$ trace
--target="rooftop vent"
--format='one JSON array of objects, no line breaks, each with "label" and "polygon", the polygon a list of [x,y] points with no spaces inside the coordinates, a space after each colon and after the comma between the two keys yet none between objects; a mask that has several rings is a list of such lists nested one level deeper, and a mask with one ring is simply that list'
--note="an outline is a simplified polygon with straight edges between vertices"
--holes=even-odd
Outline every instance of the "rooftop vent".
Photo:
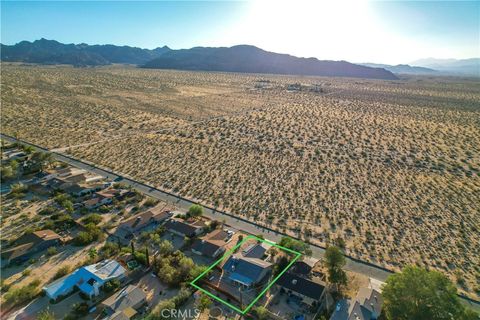
[{"label": "rooftop vent", "polygon": [[296,285],[297,283],[297,279],[293,279],[292,282],[293,285]]}]

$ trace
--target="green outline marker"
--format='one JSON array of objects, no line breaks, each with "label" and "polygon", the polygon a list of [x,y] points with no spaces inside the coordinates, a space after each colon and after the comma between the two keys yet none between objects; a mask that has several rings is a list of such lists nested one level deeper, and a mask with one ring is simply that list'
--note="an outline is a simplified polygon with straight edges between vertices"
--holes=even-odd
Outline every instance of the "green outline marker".
[{"label": "green outline marker", "polygon": [[[198,276],[194,280],[190,282],[190,285],[206,294],[210,297],[222,303],[231,308],[240,314],[245,315],[253,306],[277,281],[301,256],[301,253],[279,245],[268,240],[258,238],[258,237],[249,235],[245,238],[233,248],[223,255],[220,259],[215,262],[208,268]],[[278,274],[273,281],[269,283],[255,299],[243,310],[216,296],[210,292],[198,286],[195,282],[196,282],[211,270],[218,264],[226,258],[233,254],[241,245],[249,239],[254,239],[261,242],[264,242],[288,252],[296,255],[293,260],[289,263],[287,267]]]}]

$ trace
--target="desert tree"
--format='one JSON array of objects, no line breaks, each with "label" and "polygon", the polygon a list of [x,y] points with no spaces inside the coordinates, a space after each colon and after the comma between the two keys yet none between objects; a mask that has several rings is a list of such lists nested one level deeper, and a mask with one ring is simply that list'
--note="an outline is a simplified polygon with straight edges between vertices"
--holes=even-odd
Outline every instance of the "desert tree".
[{"label": "desert tree", "polygon": [[328,281],[333,287],[337,292],[340,287],[346,285],[347,281],[347,276],[343,268],[346,263],[345,258],[342,252],[338,247],[334,246],[328,246],[325,253],[325,258],[324,262],[327,269],[328,275]]},{"label": "desert tree", "polygon": [[388,277],[382,293],[384,301],[384,305],[383,309],[387,319],[406,320],[439,320],[462,319],[478,319],[474,312],[466,309],[461,303],[457,295],[457,290],[453,284],[446,276],[439,272],[435,271],[427,271],[426,269],[414,266],[407,266],[399,273],[394,274]]}]

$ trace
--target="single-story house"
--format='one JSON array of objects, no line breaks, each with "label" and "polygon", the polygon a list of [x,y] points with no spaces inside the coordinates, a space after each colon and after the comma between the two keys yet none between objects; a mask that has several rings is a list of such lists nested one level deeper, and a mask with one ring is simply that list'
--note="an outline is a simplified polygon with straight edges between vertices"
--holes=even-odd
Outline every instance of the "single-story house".
[{"label": "single-story house", "polygon": [[91,297],[99,295],[99,290],[107,281],[115,279],[123,280],[126,275],[126,270],[117,262],[113,260],[105,260],[92,265],[82,267],[76,270],[72,273],[54,281],[43,288],[43,290],[49,298],[56,300],[58,298],[66,295],[73,291],[76,286],[81,292]]},{"label": "single-story house", "polygon": [[292,266],[289,272],[305,277],[310,277],[312,271],[314,267],[318,262],[320,260],[311,257],[303,256],[301,260],[296,261]]},{"label": "single-story house", "polygon": [[90,199],[83,201],[83,203],[84,207],[90,210],[91,210],[95,209],[104,205],[108,205],[112,203],[112,198],[108,197],[98,196],[97,194],[101,193],[100,192],[96,192],[94,196]]},{"label": "single-story house", "polygon": [[20,263],[27,260],[34,254],[50,247],[58,245],[61,241],[61,236],[51,230],[41,230],[29,234],[25,234],[16,240],[13,247],[9,249],[2,250],[1,257],[1,266],[3,267],[11,263]]},{"label": "single-story house", "polygon": [[110,199],[112,202],[114,198],[120,198],[127,193],[128,193],[128,190],[122,189],[118,189],[111,188],[104,190],[96,192],[95,191],[94,197],[97,197],[103,199]]},{"label": "single-story house", "polygon": [[100,175],[91,174],[85,170],[73,167],[68,167],[64,168],[55,169],[53,172],[42,178],[42,181],[49,181],[53,179],[59,180],[65,183],[88,183],[98,181],[104,178]]},{"label": "single-story house", "polygon": [[285,273],[277,280],[276,285],[286,290],[288,294],[297,296],[304,303],[310,306],[316,305],[320,303],[325,293],[325,287],[323,284],[315,282],[309,279],[288,272]]},{"label": "single-story house", "polygon": [[129,218],[121,223],[117,228],[113,235],[117,240],[125,244],[129,244],[130,240],[134,238],[136,234],[146,229],[155,227],[170,217],[171,217],[170,211],[165,209],[164,205],[160,205],[162,204],[156,206]]},{"label": "single-story house", "polygon": [[[111,316],[116,313],[121,312],[127,309],[133,309],[134,313],[143,306],[146,305],[146,296],[144,292],[139,287],[132,285],[128,285],[117,292],[102,302],[101,304],[105,311],[107,315]],[[129,315],[133,316],[130,310]]]},{"label": "single-story house", "polygon": [[228,239],[230,239],[229,234],[225,231],[221,229],[216,229],[214,231],[199,239],[196,239],[193,244],[191,249],[194,253],[212,258],[215,258],[225,252],[224,246],[228,243]]},{"label": "single-story house", "polygon": [[335,309],[329,320],[376,320],[380,316],[383,303],[383,299],[381,294],[378,290],[362,287],[358,292],[354,299],[343,299],[337,302]]},{"label": "single-story house", "polygon": [[266,253],[266,251],[272,246],[266,243],[262,242],[261,243],[257,243],[249,245],[249,246],[242,251],[242,254],[246,257],[252,258],[256,258],[260,259],[264,257]]},{"label": "single-story house", "polygon": [[121,199],[129,190],[117,189],[108,189],[104,190],[98,191],[94,193],[92,198],[85,201],[83,203],[85,207],[90,210],[95,209],[104,205],[108,205],[112,204],[114,198]]},{"label": "single-story house", "polygon": [[70,184],[66,184],[62,185],[61,189],[67,193],[68,193],[76,197],[84,196],[103,189],[105,185],[101,183],[91,184],[80,184],[76,183]]},{"label": "single-story house", "polygon": [[228,278],[233,283],[245,287],[250,287],[260,282],[264,279],[266,275],[270,273],[272,267],[272,263],[256,258],[251,258],[245,257],[237,254],[233,254],[235,255],[230,256],[226,263],[224,264],[223,268]]},{"label": "single-story house", "polygon": [[51,174],[58,177],[62,177],[75,176],[75,175],[87,173],[87,171],[86,170],[74,167],[68,166],[69,167],[55,169],[55,171]]},{"label": "single-story house", "polygon": [[187,237],[192,237],[200,235],[204,230],[206,226],[204,222],[200,220],[193,219],[193,218],[186,220],[176,218],[168,219],[164,227],[169,231],[180,236]]}]

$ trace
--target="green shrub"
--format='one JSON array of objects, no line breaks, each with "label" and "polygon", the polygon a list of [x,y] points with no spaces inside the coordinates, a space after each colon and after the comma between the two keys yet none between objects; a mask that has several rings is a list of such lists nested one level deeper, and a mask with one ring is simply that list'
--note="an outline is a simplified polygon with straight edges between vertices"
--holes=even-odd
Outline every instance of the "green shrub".
[{"label": "green shrub", "polygon": [[52,256],[58,253],[58,249],[56,247],[52,246],[47,249],[47,254],[48,256]]},{"label": "green shrub", "polygon": [[88,313],[89,307],[87,303],[85,302],[80,302],[82,303],[78,303],[73,306],[73,310],[72,311],[77,315],[82,316],[86,316]]},{"label": "green shrub", "polygon": [[120,286],[121,284],[119,280],[117,279],[113,279],[106,282],[103,287],[103,290],[108,293],[116,291]]},{"label": "green shrub", "polygon": [[92,223],[96,225],[102,222],[102,217],[98,214],[95,213],[91,214],[82,219],[82,222],[86,224]]},{"label": "green shrub", "polygon": [[189,209],[187,213],[188,216],[193,217],[191,216],[195,217],[202,216],[204,212],[204,208],[202,206],[198,205],[192,205]]},{"label": "green shrub", "polygon": [[37,279],[36,279],[27,285],[19,288],[10,288],[5,295],[5,303],[12,306],[31,300],[39,293],[38,287],[41,282]]}]

